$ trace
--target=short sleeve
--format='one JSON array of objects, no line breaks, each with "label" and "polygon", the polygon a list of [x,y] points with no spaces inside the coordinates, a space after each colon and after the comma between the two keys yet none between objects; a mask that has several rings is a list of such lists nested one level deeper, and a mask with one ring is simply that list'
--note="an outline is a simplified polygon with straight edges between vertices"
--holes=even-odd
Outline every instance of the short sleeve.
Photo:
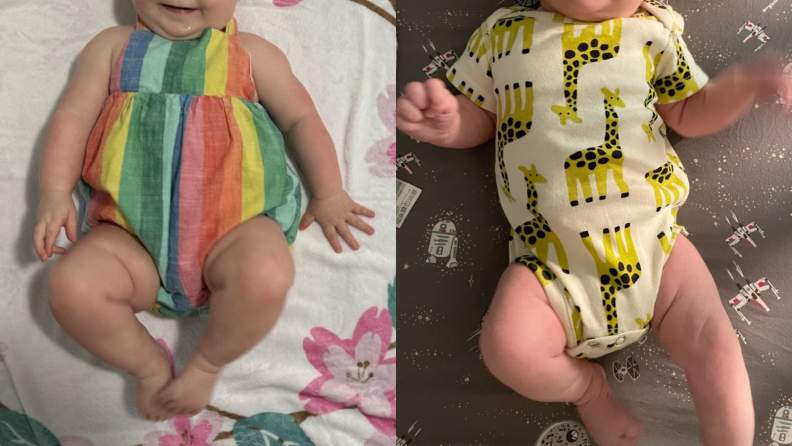
[{"label": "short sleeve", "polygon": [[657,67],[654,85],[659,104],[666,104],[680,101],[695,94],[705,86],[709,79],[705,72],[698,66],[683,39],[684,25],[683,18],[671,9],[669,12],[672,17],[669,40]]},{"label": "short sleeve", "polygon": [[448,80],[463,94],[480,107],[492,113],[496,113],[496,98],[494,92],[494,84],[491,71],[490,29],[489,20],[473,33],[464,52],[459,59],[447,73]]}]

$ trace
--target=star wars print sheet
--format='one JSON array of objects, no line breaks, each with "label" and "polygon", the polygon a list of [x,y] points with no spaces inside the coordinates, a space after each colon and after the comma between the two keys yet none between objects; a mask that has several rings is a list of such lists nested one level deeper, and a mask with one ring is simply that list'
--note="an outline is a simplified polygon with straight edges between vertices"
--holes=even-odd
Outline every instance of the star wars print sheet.
[{"label": "star wars print sheet", "polygon": [[[473,445],[592,444],[571,405],[528,402],[495,379],[483,366],[477,344],[478,328],[503,270],[508,266],[509,225],[499,205],[496,187],[494,141],[472,150],[442,149],[414,141],[402,133],[397,136],[399,178],[421,190],[397,234],[397,274],[399,285],[398,331],[400,336],[399,409],[397,433],[403,445]],[[711,270],[741,346],[750,376],[756,412],[756,445],[792,444],[789,419],[792,403],[792,349],[787,341],[792,328],[792,279],[788,273],[792,258],[792,176],[792,134],[789,118],[782,114],[780,104],[757,103],[746,118],[730,129],[712,137],[685,140],[673,134],[668,135],[691,180],[690,198],[679,212],[679,224],[684,225]],[[675,0],[669,3],[686,18],[685,42],[703,70],[712,77],[730,65],[771,51],[782,52],[788,73],[792,68],[792,0],[712,1]],[[659,345],[653,332],[646,339],[598,360],[606,369],[614,394],[646,425],[640,446],[700,445],[696,415],[682,372]],[[451,0],[400,0],[398,7],[399,46],[397,75],[400,92],[408,82],[426,80],[428,76],[442,79],[479,25],[498,7],[509,6],[513,1]]]}]

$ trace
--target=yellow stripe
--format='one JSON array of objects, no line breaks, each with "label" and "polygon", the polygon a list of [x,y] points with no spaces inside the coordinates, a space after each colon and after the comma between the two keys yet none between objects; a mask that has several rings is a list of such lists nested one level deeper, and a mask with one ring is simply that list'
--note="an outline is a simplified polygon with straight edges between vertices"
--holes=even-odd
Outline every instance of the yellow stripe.
[{"label": "yellow stripe", "polygon": [[212,34],[206,50],[206,66],[204,94],[214,96],[225,96],[227,80],[228,54],[228,39],[223,33],[216,30],[211,30]]},{"label": "yellow stripe", "polygon": [[249,109],[237,99],[232,99],[233,113],[242,137],[243,143],[242,166],[242,222],[252,218],[261,213],[265,209],[264,180],[264,167],[258,137],[252,115]]},{"label": "yellow stripe", "polygon": [[[103,154],[102,177],[102,183],[116,204],[119,200],[121,179],[129,130],[130,122],[133,112],[135,97],[131,96],[112,128],[105,145]],[[116,206],[115,214],[116,222],[129,231],[130,226],[127,220],[118,207]]]}]

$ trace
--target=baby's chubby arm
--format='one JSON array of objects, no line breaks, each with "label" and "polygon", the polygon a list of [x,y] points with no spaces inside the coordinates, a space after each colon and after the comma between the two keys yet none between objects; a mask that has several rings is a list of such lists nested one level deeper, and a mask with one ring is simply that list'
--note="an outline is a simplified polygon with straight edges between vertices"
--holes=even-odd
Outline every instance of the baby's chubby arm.
[{"label": "baby's chubby arm", "polygon": [[447,90],[442,80],[431,79],[423,83],[415,82],[407,84],[404,95],[397,101],[396,122],[399,129],[416,140],[447,148],[470,148],[479,146],[494,137],[497,117],[496,115],[477,106],[465,96],[461,95],[454,96]]},{"label": "baby's chubby arm", "polygon": [[35,251],[41,260],[45,260],[55,254],[64,254],[66,250],[55,245],[55,241],[64,225],[69,241],[75,242],[77,237],[76,211],[71,196],[80,176],[84,159],[87,141],[108,96],[113,59],[120,51],[133,29],[129,27],[114,27],[101,32],[88,43],[79,56],[74,74],[63,95],[50,123],[40,167],[39,181],[41,196],[33,239]]},{"label": "baby's chubby arm", "polygon": [[311,193],[311,201],[300,225],[300,229],[306,229],[315,219],[322,227],[325,235],[336,252],[341,252],[338,234],[355,250],[359,249],[359,245],[349,230],[350,225],[370,235],[374,233],[373,229],[357,216],[374,217],[374,212],[354,202],[343,189],[342,180],[333,142],[315,107],[314,103],[305,88],[295,76],[285,55],[273,44],[254,34],[240,33],[241,42],[251,56],[252,72],[259,100],[269,112],[274,122],[283,133],[289,145],[295,152],[299,162],[306,175]]},{"label": "baby's chubby arm", "polygon": [[733,66],[710,82],[697,93],[682,101],[670,104],[657,104],[656,108],[666,125],[682,136],[691,137],[704,136],[715,133],[730,126],[746,113],[757,97],[779,94],[790,99],[786,106],[787,110],[792,110],[792,81],[789,76],[783,75],[774,60],[768,59],[750,67],[742,65]]}]

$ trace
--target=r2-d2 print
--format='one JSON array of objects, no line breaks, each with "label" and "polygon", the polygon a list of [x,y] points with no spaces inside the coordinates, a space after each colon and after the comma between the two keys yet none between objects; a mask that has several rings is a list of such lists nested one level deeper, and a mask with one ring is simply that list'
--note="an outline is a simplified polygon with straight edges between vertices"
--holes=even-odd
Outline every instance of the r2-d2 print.
[{"label": "r2-d2 print", "polygon": [[771,431],[771,438],[773,441],[772,446],[777,446],[785,444],[792,444],[792,418],[792,407],[788,406],[785,406],[777,411]]},{"label": "r2-d2 print", "polygon": [[455,225],[450,221],[446,220],[442,220],[433,227],[430,237],[428,251],[431,255],[427,258],[426,263],[437,263],[437,258],[450,258],[446,266],[449,268],[457,267],[458,263],[456,258],[458,247],[458,239]]}]

